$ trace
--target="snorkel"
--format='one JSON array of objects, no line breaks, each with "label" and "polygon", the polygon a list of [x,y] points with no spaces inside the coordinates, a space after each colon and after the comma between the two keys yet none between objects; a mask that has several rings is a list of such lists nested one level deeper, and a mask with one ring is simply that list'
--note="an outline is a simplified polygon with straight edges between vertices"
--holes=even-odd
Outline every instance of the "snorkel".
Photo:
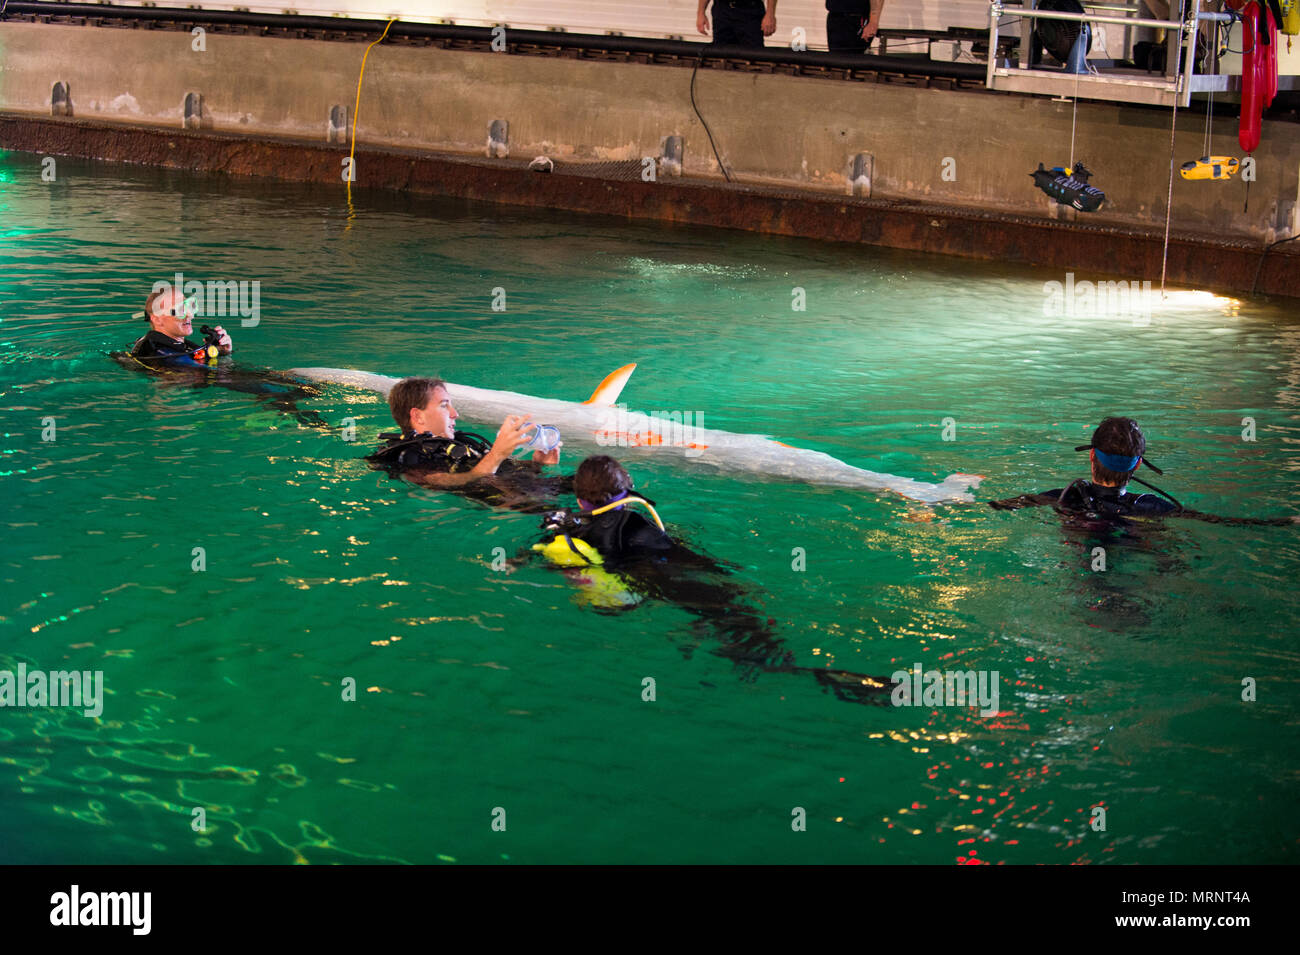
[{"label": "snorkel", "polygon": [[660,531],[664,531],[665,527],[652,502],[642,496],[633,494],[631,490],[624,490],[601,506],[594,507],[588,502],[580,498],[577,501],[581,511],[571,517],[580,518],[595,517],[610,511],[622,511],[627,504],[640,504],[645,508],[652,518]]}]

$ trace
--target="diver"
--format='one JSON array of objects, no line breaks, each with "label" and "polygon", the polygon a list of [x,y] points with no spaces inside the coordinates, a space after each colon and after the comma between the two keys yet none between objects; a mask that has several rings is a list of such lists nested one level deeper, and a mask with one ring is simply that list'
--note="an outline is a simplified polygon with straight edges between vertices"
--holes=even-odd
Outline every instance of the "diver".
[{"label": "diver", "polygon": [[[1164,472],[1145,458],[1146,440],[1136,420],[1125,417],[1106,417],[1096,429],[1089,444],[1076,447],[1076,451],[1089,450],[1092,480],[1077,479],[1064,488],[1002,500],[989,502],[989,506],[1001,510],[1016,510],[1023,507],[1046,505],[1071,518],[1087,518],[1118,526],[1130,525],[1128,518],[1169,517],[1189,518],[1221,524],[1282,526],[1300,522],[1300,517],[1254,518],[1232,518],[1202,513],[1184,507],[1168,493],[1136,477],[1138,467],[1144,464],[1158,475]],[[1129,482],[1135,482],[1157,493],[1128,493]]]},{"label": "diver", "polygon": [[228,333],[219,325],[211,329],[204,328],[205,342],[201,345],[185,338],[193,332],[193,321],[196,311],[196,297],[183,297],[181,289],[171,287],[153,292],[147,298],[143,315],[150,323],[151,330],[135,342],[129,355],[139,361],[171,364],[180,363],[190,365],[233,353],[233,343]]},{"label": "diver", "polygon": [[[586,563],[616,562],[637,556],[662,556],[676,546],[666,533],[652,501],[642,495],[633,495],[634,485],[629,473],[613,458],[603,455],[586,458],[574,474],[573,488],[580,511],[576,514],[554,511],[548,523],[556,529],[564,528],[564,532],[554,539],[581,556]],[[627,509],[632,502],[642,505],[653,518],[654,524],[638,511]]]},{"label": "diver", "polygon": [[446,384],[441,378],[413,377],[398,382],[388,394],[390,411],[401,433],[380,434],[386,444],[365,458],[372,465],[411,482],[438,489],[450,489],[493,506],[540,513],[559,493],[571,491],[571,477],[542,477],[542,467],[559,463],[560,445],[549,451],[536,450],[528,462],[511,456],[520,447],[532,442],[536,428],[528,416],[508,415],[492,442],[473,432],[458,430],[455,423],[459,416],[446,389]]},{"label": "diver", "polygon": [[311,427],[325,429],[330,426],[316,412],[300,410],[295,403],[299,399],[317,396],[319,392],[299,381],[269,371],[237,368],[219,360],[233,353],[232,337],[221,327],[202,326],[200,330],[205,337],[201,345],[189,339],[197,309],[198,296],[185,296],[175,286],[154,291],[146,298],[145,310],[132,317],[148,319],[151,327],[127,352],[112,352],[109,356],[125,367],[146,372],[170,384],[203,387],[213,385],[252,395],[260,402]]},{"label": "diver", "polygon": [[559,567],[580,587],[580,601],[601,612],[623,612],[649,597],[678,605],[724,642],[713,654],[732,660],[741,670],[744,679],[751,681],[760,673],[807,673],[843,701],[888,703],[893,684],[888,678],[872,677],[848,671],[795,666],[794,655],[773,632],[772,621],[745,605],[746,590],[728,579],[725,566],[671,538],[666,532],[652,500],[636,492],[631,477],[618,461],[603,454],[583,460],[572,477],[580,512],[557,511],[546,514],[542,528],[553,537],[531,548]]}]

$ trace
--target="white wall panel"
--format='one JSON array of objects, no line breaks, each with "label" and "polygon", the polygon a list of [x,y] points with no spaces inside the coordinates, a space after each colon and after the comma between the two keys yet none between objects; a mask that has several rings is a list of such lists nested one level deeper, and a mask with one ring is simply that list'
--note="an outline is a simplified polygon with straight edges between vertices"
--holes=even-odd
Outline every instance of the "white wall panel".
[{"label": "white wall panel", "polygon": [[[450,20],[462,25],[487,26],[501,23],[523,29],[543,30],[557,27],[572,32],[595,33],[620,32],[630,36],[704,40],[695,30],[696,0],[481,0],[301,0],[239,0],[227,3],[198,1],[192,4],[207,9],[244,9],[264,13],[294,13],[319,16],[340,15],[379,19],[395,16],[408,20],[427,22]],[[987,28],[988,0],[886,0],[882,27],[942,30],[950,26]],[[788,45],[793,27],[804,27],[810,48],[825,48],[825,6],[823,0],[777,0],[777,34],[767,40],[770,46]],[[191,5],[191,0],[157,0],[156,6]],[[143,5],[127,0],[121,5]]]}]

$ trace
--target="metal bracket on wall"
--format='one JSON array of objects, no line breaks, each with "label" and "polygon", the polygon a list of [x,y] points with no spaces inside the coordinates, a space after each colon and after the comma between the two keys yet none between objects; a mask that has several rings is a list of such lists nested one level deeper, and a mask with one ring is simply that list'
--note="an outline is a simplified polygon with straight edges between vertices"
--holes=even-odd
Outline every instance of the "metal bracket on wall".
[{"label": "metal bracket on wall", "polygon": [[509,156],[508,137],[508,124],[506,120],[497,119],[490,122],[487,143],[487,157],[492,158],[505,158]]},{"label": "metal bracket on wall", "polygon": [[865,153],[859,153],[852,157],[848,179],[849,183],[848,195],[870,198],[872,187],[872,182],[874,175],[874,155]]},{"label": "metal bracket on wall", "polygon": [[678,177],[682,176],[684,150],[683,137],[679,135],[670,135],[665,137],[661,145],[661,169],[670,176]]},{"label": "metal bracket on wall", "polygon": [[198,129],[203,128],[203,99],[200,93],[191,92],[186,94],[183,110],[183,129]]},{"label": "metal bracket on wall", "polygon": [[70,85],[61,81],[53,84],[51,100],[51,116],[66,116],[71,117],[74,113],[70,93]]},{"label": "metal bracket on wall", "polygon": [[347,111],[345,106],[339,105],[331,106],[327,127],[327,142],[332,144],[347,142]]}]

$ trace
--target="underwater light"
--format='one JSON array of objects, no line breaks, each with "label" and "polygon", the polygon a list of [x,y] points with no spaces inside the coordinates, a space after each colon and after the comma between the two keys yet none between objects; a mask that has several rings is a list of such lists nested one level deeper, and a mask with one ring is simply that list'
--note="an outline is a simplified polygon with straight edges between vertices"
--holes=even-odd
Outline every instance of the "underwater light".
[{"label": "underwater light", "polygon": [[1230,309],[1234,312],[1242,306],[1242,301],[1233,297],[1205,290],[1171,290],[1167,289],[1162,296],[1157,291],[1155,304],[1161,311],[1176,310],[1187,310]]}]

